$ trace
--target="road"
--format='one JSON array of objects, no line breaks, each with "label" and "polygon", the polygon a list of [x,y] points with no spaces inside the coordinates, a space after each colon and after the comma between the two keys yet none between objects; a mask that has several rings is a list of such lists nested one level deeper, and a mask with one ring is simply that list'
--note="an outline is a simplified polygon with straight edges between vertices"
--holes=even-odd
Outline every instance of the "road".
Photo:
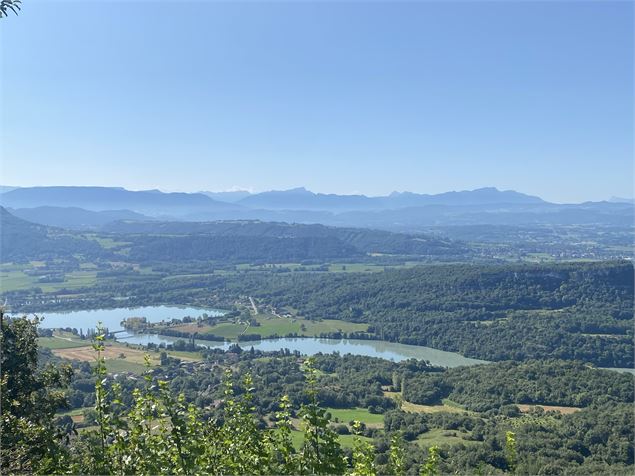
[{"label": "road", "polygon": [[252,307],[253,308],[254,316],[257,316],[258,314],[258,310],[255,302],[253,298],[250,295],[249,299]]}]

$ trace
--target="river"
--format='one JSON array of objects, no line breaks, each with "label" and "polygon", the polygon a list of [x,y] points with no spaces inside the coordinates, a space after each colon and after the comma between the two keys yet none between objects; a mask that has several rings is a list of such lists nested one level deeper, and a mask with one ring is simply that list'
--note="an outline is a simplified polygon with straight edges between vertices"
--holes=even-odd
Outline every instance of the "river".
[{"label": "river", "polygon": [[[399,361],[411,358],[427,360],[436,365],[451,367],[463,365],[473,365],[487,362],[481,360],[467,358],[457,353],[443,351],[427,347],[372,340],[305,338],[279,338],[248,342],[241,342],[240,346],[245,349],[253,348],[264,351],[287,349],[307,355],[336,352],[377,357],[395,361]],[[225,311],[214,309],[200,309],[189,307],[155,306],[146,307],[90,310],[63,312],[44,312],[37,314],[44,317],[41,328],[81,328],[85,333],[88,328],[95,328],[99,321],[111,331],[123,331],[117,333],[117,339],[123,342],[145,345],[153,343],[158,345],[162,343],[171,344],[179,338],[149,334],[133,334],[122,330],[121,321],[128,317],[145,317],[150,322],[168,321],[173,318],[197,317],[205,313],[209,315],[222,315]],[[196,344],[207,347],[227,349],[231,343],[216,342],[204,340],[196,340]]]},{"label": "river", "polygon": [[[253,348],[262,351],[274,351],[286,349],[308,355],[337,352],[344,354],[362,355],[383,358],[388,360],[399,361],[411,358],[428,361],[434,365],[453,367],[464,365],[473,365],[489,362],[483,360],[468,358],[458,353],[444,351],[427,347],[374,340],[307,338],[278,338],[239,342],[243,349]],[[168,321],[173,318],[180,319],[187,316],[195,318],[205,313],[209,315],[223,315],[226,311],[215,309],[203,309],[188,307],[160,306],[145,306],[147,307],[90,310],[63,312],[45,312],[37,314],[44,317],[44,321],[39,326],[43,328],[81,328],[85,333],[88,328],[95,328],[99,321],[111,331],[118,331],[117,338],[122,342],[145,345],[152,343],[159,345],[163,343],[169,345],[180,338],[150,334],[134,334],[124,331],[121,325],[123,319],[129,317],[145,317],[150,322]],[[195,343],[204,347],[228,349],[230,342],[218,342],[196,339]],[[635,369],[621,369],[613,368],[608,370],[635,373]]]},{"label": "river", "polygon": [[227,311],[215,309],[200,309],[189,307],[161,306],[147,306],[145,307],[88,310],[65,312],[44,312],[36,314],[44,319],[40,326],[42,328],[71,328],[82,329],[85,333],[88,328],[94,329],[99,322],[111,332],[123,330],[121,323],[123,319],[130,317],[146,317],[148,322],[155,322],[168,321],[173,318],[180,319],[187,316],[195,318],[205,313],[218,316],[223,314]]},{"label": "river", "polygon": [[[468,358],[456,353],[443,351],[427,347],[374,340],[308,338],[288,338],[266,339],[258,341],[244,341],[239,343],[241,348],[246,349],[253,347],[257,350],[266,351],[274,351],[286,349],[308,355],[337,352],[344,354],[362,355],[383,358],[388,360],[399,361],[411,358],[430,361],[434,365],[449,367],[455,367],[463,365],[473,365],[488,362],[481,360]],[[119,341],[145,345],[149,343],[160,344],[171,344],[180,338],[148,334],[138,334],[119,337]],[[233,343],[229,342],[216,342],[196,339],[195,344],[211,348],[221,348],[226,349]]]}]

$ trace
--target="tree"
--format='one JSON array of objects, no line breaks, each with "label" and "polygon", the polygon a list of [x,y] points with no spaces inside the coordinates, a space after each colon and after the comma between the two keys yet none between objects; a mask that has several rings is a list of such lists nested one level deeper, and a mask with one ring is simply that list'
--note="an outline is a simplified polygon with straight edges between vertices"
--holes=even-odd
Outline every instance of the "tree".
[{"label": "tree", "polygon": [[20,5],[22,0],[0,0],[0,18],[8,16],[9,10],[13,12],[16,16],[21,9]]},{"label": "tree", "polygon": [[401,433],[397,432],[391,436],[391,442],[389,458],[391,473],[397,476],[403,476],[405,473],[404,461],[405,459],[405,453],[403,437]]},{"label": "tree", "polygon": [[506,439],[505,452],[508,468],[511,473],[515,473],[517,460],[516,441],[516,434],[510,431],[506,431]]},{"label": "tree", "polygon": [[[55,368],[50,365],[43,369],[38,369],[37,318],[29,319],[25,317],[17,318],[6,317],[0,308],[0,372],[0,407],[2,411],[0,438],[0,457],[3,470],[12,473],[40,472],[49,473],[58,472],[67,454],[61,443],[66,434],[54,424],[54,416],[58,409],[68,407],[63,389],[68,385],[72,372],[71,368],[66,366]],[[74,431],[72,426],[67,430]]]},{"label": "tree", "polygon": [[428,457],[420,468],[420,476],[436,476],[440,470],[438,469],[439,463],[439,447],[435,445],[428,449]]},{"label": "tree", "polygon": [[360,436],[362,432],[362,424],[358,421],[354,421],[353,426],[353,430],[356,436],[354,441],[353,454],[353,469],[350,475],[353,476],[376,476],[377,473],[374,462],[375,453],[373,445],[362,440]]},{"label": "tree", "polygon": [[304,443],[300,453],[301,461],[301,473],[306,474],[342,474],[346,465],[345,459],[336,432],[329,427],[329,421],[325,414],[325,410],[318,405],[317,396],[317,372],[314,365],[314,359],[310,358],[305,361],[304,370],[306,372],[308,404],[303,405],[300,413],[304,423]]}]

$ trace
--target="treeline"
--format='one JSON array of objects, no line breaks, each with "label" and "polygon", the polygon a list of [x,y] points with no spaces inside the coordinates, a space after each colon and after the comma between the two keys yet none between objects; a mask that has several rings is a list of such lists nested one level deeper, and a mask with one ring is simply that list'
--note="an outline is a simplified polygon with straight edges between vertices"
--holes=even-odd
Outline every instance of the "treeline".
[{"label": "treeline", "polygon": [[[501,474],[508,466],[507,431],[514,431],[517,455],[512,471],[520,475],[628,475],[633,473],[633,453],[634,423],[632,403],[620,403],[611,405],[597,405],[571,414],[563,415],[552,412],[544,413],[539,409],[523,415],[516,415],[506,408],[496,415],[445,413],[410,413],[394,410],[384,414],[384,425],[386,433],[400,432],[407,442],[405,467],[415,469],[421,462],[419,438],[433,430],[456,439],[454,444],[441,446],[440,474]],[[387,448],[389,443],[385,437],[378,440],[378,447]],[[382,460],[386,461],[388,455],[384,453]]]},{"label": "treeline", "polygon": [[438,404],[447,398],[471,410],[482,412],[510,404],[524,404],[583,407],[596,403],[606,403],[611,402],[632,403],[635,399],[632,375],[593,368],[578,362],[568,362],[557,360],[546,361],[502,362],[492,365],[482,365],[450,369],[442,373],[406,373],[401,378],[400,384],[403,396],[407,401],[423,404]]}]

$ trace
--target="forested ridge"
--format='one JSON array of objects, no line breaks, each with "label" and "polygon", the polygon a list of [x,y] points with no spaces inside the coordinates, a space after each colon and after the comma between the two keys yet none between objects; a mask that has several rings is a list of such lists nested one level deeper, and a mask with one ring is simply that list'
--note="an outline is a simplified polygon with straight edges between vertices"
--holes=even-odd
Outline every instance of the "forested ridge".
[{"label": "forested ridge", "polygon": [[[424,234],[408,234],[362,228],[333,227],[316,224],[293,224],[278,222],[266,222],[251,220],[231,221],[200,222],[116,221],[104,227],[103,231],[128,236],[136,236],[140,246],[143,246],[143,237],[163,237],[167,240],[173,237],[195,236],[199,238],[230,238],[257,238],[265,240],[278,239],[332,239],[353,249],[358,253],[385,253],[406,255],[451,254],[457,255],[467,252],[465,244]],[[152,258],[160,262],[161,255]]]},{"label": "forested ridge", "polygon": [[482,365],[474,367],[460,367],[437,374],[424,373],[406,374],[402,377],[403,394],[405,399],[414,403],[429,404],[440,403],[445,397],[472,410],[484,411],[510,404],[536,404],[577,407],[589,406],[594,402],[617,402],[628,403],[634,400],[632,377],[624,374],[616,375],[586,365],[580,362],[570,362],[555,360],[546,361],[502,362],[495,365]]},{"label": "forested ridge", "polygon": [[362,252],[334,237],[307,237],[293,238],[289,237],[217,236],[193,235],[172,237],[159,236],[125,237],[130,244],[129,258],[138,261],[190,261],[203,260],[248,261],[280,262],[312,259],[337,258],[347,258],[363,256]]},{"label": "forested ridge", "polygon": [[228,289],[247,290],[278,307],[291,307],[309,319],[332,318],[369,323],[375,336],[382,339],[455,351],[467,356],[489,360],[520,360],[549,357],[582,360],[609,367],[633,367],[633,265],[627,262],[606,262],[602,263],[572,263],[548,265],[434,265],[369,274],[347,275],[308,275],[276,276],[259,281],[260,277],[227,283]]},{"label": "forested ridge", "polygon": [[[329,227],[325,226],[252,221],[188,222],[121,221],[113,223],[106,232],[84,233],[31,223],[13,215],[3,207],[0,207],[2,226],[0,230],[2,245],[1,263],[26,262],[30,260],[77,259],[78,255],[85,259],[107,262],[118,261],[133,263],[172,263],[197,262],[234,263],[284,263],[308,260],[363,259],[370,253],[394,254],[407,256],[464,257],[470,256],[471,252],[465,244],[424,234],[403,234],[378,230]],[[113,246],[102,246],[104,240],[114,242]]]}]

